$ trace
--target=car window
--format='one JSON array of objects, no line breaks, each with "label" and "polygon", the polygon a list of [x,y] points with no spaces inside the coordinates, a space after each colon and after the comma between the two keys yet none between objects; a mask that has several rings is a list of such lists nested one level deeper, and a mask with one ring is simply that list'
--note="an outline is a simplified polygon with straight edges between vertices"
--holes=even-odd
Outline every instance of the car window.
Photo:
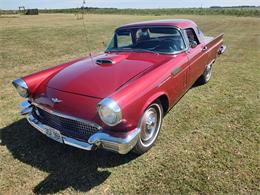
[{"label": "car window", "polygon": [[125,47],[129,46],[133,44],[131,36],[131,35],[130,31],[128,34],[124,35],[117,35],[117,39],[118,47]]},{"label": "car window", "polygon": [[187,28],[189,29],[185,29],[185,32],[188,38],[190,44],[195,41],[197,44],[197,45],[200,44],[196,34],[192,28]]},{"label": "car window", "polygon": [[116,30],[115,35],[112,41],[107,50],[112,51],[110,50],[115,50],[119,51],[123,50],[141,51],[148,51],[162,53],[171,53],[178,52],[184,50],[186,46],[181,33],[177,28],[171,27],[134,27],[130,28],[120,29]]}]

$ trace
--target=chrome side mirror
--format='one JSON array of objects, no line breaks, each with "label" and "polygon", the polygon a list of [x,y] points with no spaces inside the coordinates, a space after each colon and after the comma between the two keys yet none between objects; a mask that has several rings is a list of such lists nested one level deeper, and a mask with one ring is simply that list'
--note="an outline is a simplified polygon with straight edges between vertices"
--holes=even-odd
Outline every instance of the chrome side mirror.
[{"label": "chrome side mirror", "polygon": [[190,44],[191,49],[192,48],[196,48],[197,46],[197,42],[195,41],[191,41]]}]

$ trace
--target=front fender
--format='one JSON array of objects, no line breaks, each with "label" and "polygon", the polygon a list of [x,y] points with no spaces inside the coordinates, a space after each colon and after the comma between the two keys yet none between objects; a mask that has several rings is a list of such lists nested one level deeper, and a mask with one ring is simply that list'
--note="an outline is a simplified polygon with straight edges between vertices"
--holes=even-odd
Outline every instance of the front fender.
[{"label": "front fender", "polygon": [[60,71],[66,67],[80,60],[81,59],[77,59],[54,67],[44,70],[38,72],[22,77],[23,81],[24,80],[28,87],[30,91],[30,94],[33,96],[38,89],[42,86],[46,86],[44,84],[44,82],[48,82],[48,80]]},{"label": "front fender", "polygon": [[123,118],[122,122],[118,127],[119,131],[121,129],[126,129],[126,131],[128,131],[132,129],[137,128],[139,123],[142,116],[142,115],[149,105],[159,98],[159,97],[166,96],[169,103],[169,98],[166,92],[161,90],[159,91],[158,92],[158,88],[154,88],[154,89],[148,92],[134,98],[130,99],[128,99],[127,104],[122,107]]},{"label": "front fender", "polygon": [[144,112],[150,104],[152,104],[154,101],[163,96],[166,96],[169,103],[169,98],[166,92],[162,91],[158,91],[160,92],[157,92],[154,94],[146,101],[141,110],[141,114],[144,113]]}]

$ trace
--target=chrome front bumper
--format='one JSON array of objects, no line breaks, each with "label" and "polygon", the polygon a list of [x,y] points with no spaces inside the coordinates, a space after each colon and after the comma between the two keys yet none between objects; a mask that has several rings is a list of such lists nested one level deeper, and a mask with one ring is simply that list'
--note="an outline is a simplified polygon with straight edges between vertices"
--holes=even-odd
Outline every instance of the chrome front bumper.
[{"label": "chrome front bumper", "polygon": [[[129,152],[136,144],[140,133],[140,130],[141,129],[137,128],[124,135],[119,136],[121,137],[116,137],[104,132],[100,131],[99,131],[91,136],[90,137],[87,142],[80,141],[76,139],[62,135],[61,134],[62,138],[61,144],[62,143],[75,147],[85,150],[91,150],[94,148],[98,147],[102,148],[122,154],[125,154]],[[30,124],[42,133],[46,135],[47,135],[47,131],[52,128],[42,123],[38,120],[32,115],[32,106],[30,102],[26,101],[25,101],[20,104],[21,108],[21,114],[24,115],[28,114],[27,119]]]}]

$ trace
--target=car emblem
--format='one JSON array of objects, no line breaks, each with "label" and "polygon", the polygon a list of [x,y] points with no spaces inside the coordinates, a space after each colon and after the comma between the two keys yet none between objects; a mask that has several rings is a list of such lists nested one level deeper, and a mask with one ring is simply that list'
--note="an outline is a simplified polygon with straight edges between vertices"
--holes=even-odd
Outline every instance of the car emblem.
[{"label": "car emblem", "polygon": [[55,103],[59,103],[63,101],[61,100],[60,100],[57,98],[51,98],[52,102]]}]

